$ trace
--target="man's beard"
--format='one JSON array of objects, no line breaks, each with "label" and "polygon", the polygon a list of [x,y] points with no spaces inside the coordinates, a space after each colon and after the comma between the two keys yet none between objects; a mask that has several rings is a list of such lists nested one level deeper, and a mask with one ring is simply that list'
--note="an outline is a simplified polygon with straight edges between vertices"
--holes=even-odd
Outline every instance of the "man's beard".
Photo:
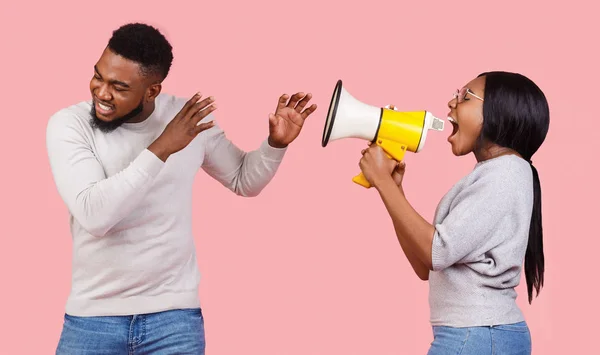
[{"label": "man's beard", "polygon": [[92,103],[92,107],[90,112],[92,117],[91,120],[91,124],[93,128],[97,128],[104,133],[108,133],[113,131],[122,125],[135,117],[140,114],[143,110],[143,98],[137,107],[125,115],[108,122],[102,120],[97,117],[94,103]]}]

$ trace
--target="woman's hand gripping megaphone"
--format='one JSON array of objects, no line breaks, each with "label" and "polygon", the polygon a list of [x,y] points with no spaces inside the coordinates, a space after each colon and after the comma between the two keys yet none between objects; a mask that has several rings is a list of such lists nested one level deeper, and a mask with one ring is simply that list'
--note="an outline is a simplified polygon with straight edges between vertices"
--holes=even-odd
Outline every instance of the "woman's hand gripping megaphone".
[{"label": "woman's hand gripping megaphone", "polygon": [[[399,162],[395,160],[378,145],[373,145],[372,142],[368,142],[368,148],[361,151],[362,157],[359,163],[362,174],[371,186],[378,187],[383,180],[392,179],[397,186],[401,188],[406,165],[404,161]],[[389,105],[385,107],[392,110],[397,110],[394,105]]]}]

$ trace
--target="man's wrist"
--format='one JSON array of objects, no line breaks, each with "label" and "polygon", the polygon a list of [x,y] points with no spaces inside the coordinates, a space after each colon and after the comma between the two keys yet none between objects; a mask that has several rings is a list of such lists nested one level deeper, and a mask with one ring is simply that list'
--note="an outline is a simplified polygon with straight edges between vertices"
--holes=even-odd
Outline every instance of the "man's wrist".
[{"label": "man's wrist", "polygon": [[274,147],[272,148],[282,149],[286,148],[288,145],[281,144],[277,143],[269,136],[268,138],[268,142],[269,146]]},{"label": "man's wrist", "polygon": [[150,145],[147,149],[157,156],[158,158],[164,162],[166,162],[166,161],[171,154],[168,149],[166,149],[159,139],[157,139],[151,144]]}]

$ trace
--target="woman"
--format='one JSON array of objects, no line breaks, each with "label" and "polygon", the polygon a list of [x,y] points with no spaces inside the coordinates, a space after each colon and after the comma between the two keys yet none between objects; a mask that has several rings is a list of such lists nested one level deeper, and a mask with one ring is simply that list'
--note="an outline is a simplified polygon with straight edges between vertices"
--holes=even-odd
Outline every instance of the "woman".
[{"label": "woman", "polygon": [[523,261],[530,304],[534,288],[538,294],[544,281],[544,260],[542,238],[541,194],[539,177],[530,160],[545,139],[549,125],[549,108],[544,94],[531,80],[519,74],[503,72],[488,72],[480,75],[458,91],[448,105],[450,110],[448,119],[454,128],[448,140],[456,157],[473,153],[477,161],[474,169],[454,186],[438,204],[433,226],[416,212],[405,197],[402,186],[405,164],[388,159],[380,147],[373,145],[363,151],[360,167],[366,178],[378,191],[392,219],[399,242],[415,272],[422,280],[429,280],[429,301],[434,338],[428,354],[531,354],[531,342],[529,329],[517,304],[515,288],[519,283]]}]

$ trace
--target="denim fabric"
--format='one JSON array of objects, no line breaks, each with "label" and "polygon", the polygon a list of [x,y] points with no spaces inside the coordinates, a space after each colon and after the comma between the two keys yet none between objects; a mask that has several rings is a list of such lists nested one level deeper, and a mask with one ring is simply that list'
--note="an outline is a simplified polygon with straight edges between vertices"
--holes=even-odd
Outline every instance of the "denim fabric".
[{"label": "denim fabric", "polygon": [[519,323],[493,326],[489,327],[474,327],[458,328],[439,326],[433,326],[434,339],[427,355],[531,355],[531,338],[529,329],[525,321]]},{"label": "denim fabric", "polygon": [[65,315],[63,328],[56,351],[57,355],[89,355],[94,354],[113,355],[143,355],[148,354],[159,355],[174,354],[205,355],[205,345],[204,319],[200,308],[194,308],[161,312],[157,313],[125,316],[78,317]]}]

